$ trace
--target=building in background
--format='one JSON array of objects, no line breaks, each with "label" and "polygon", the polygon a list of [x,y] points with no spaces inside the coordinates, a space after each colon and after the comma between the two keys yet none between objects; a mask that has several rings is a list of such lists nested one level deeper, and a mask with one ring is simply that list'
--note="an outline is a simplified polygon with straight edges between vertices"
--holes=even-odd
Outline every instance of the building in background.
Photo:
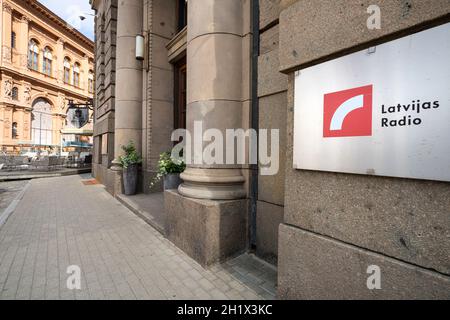
[{"label": "building in background", "polygon": [[37,1],[31,0],[1,0],[0,24],[2,28],[0,35],[0,148],[7,153],[18,153],[28,151],[46,151],[51,152],[68,151],[89,149],[92,143],[93,121],[89,121],[81,128],[75,128],[67,122],[68,100],[83,103],[93,98],[94,86],[94,43],[69,25],[63,20]]},{"label": "building in background", "polygon": [[[450,298],[450,251],[449,232],[450,184],[443,181],[379,177],[373,169],[359,175],[315,170],[299,170],[293,165],[295,73],[334,59],[387,42],[450,22],[450,5],[449,0],[379,1],[383,18],[381,30],[367,28],[369,1],[255,0],[90,0],[96,12],[96,81],[93,174],[113,194],[122,198],[122,176],[118,160],[123,146],[133,140],[144,160],[140,177],[141,193],[153,193],[149,199],[160,199],[154,195],[159,192],[165,203],[164,213],[147,219],[180,248],[203,265],[207,266],[242,252],[251,251],[278,267],[278,296],[285,299],[312,298],[351,299]],[[240,128],[278,129],[280,134],[280,169],[276,175],[264,176],[260,174],[261,167],[250,165],[189,165],[182,176],[184,182],[178,190],[148,189],[155,174],[159,154],[172,148],[171,134],[174,129],[187,128],[193,133],[194,121],[201,121],[204,129],[214,128],[220,130]],[[381,271],[381,290],[368,288],[368,278],[378,266]],[[145,60],[135,58],[136,35],[145,36]],[[396,68],[391,68],[383,76],[394,80]],[[314,125],[321,138],[322,130],[320,119]],[[327,83],[329,77],[322,77],[317,85]],[[325,158],[334,164],[339,158]],[[447,61],[441,70],[449,70]]]}]

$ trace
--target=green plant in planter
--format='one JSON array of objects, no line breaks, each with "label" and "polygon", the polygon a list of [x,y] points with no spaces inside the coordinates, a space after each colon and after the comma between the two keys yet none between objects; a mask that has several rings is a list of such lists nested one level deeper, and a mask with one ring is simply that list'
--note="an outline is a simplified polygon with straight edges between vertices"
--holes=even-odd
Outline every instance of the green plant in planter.
[{"label": "green plant in planter", "polygon": [[165,152],[160,154],[160,158],[158,162],[157,174],[150,184],[150,188],[152,188],[165,176],[169,174],[178,174],[184,172],[186,166],[184,162],[185,161],[173,159],[170,152]]},{"label": "green plant in planter", "polygon": [[122,146],[122,150],[124,151],[124,155],[119,157],[119,160],[123,168],[126,169],[130,166],[133,165],[137,165],[142,163],[142,157],[137,153],[136,148],[134,145],[133,141],[130,141],[127,146]]}]

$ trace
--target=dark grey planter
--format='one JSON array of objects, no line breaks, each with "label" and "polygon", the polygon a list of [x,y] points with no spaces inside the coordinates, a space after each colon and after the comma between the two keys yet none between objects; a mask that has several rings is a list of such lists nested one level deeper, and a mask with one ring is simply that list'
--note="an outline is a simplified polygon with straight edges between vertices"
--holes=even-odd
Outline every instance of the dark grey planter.
[{"label": "dark grey planter", "polygon": [[163,182],[164,186],[164,190],[178,189],[179,186],[182,182],[181,178],[179,173],[177,174],[169,174],[165,176],[164,177]]},{"label": "dark grey planter", "polygon": [[127,168],[123,168],[123,176],[124,194],[127,195],[135,195],[136,193],[138,177],[138,166],[136,165],[132,165]]}]

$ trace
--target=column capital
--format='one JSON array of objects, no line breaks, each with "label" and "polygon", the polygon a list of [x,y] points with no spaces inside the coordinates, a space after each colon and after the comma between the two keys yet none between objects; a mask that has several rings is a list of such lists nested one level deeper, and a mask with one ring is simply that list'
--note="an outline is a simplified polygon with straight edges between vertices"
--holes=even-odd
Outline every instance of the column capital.
[{"label": "column capital", "polygon": [[123,170],[120,160],[119,161],[116,157],[111,163],[111,165],[110,169],[113,171],[119,172]]},{"label": "column capital", "polygon": [[3,11],[4,11],[11,14],[12,13],[12,9],[11,5],[7,3],[3,3]]},{"label": "column capital", "polygon": [[21,22],[27,24],[29,24],[31,21],[31,19],[25,15],[24,14],[21,18]]}]

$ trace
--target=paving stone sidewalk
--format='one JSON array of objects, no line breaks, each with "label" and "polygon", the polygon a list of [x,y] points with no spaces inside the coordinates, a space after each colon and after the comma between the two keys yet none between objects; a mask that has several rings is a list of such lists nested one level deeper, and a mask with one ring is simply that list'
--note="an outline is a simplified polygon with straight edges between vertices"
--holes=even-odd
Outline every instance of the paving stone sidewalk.
[{"label": "paving stone sidewalk", "polygon": [[[54,178],[33,180],[13,213],[0,229],[0,299],[274,299],[277,270],[250,255],[244,255],[206,270],[179,250],[154,229],[132,213],[106,192],[101,185],[85,185],[81,182],[89,176],[70,176]],[[68,290],[67,285],[67,268],[75,264],[81,268],[81,290]]]},{"label": "paving stone sidewalk", "polygon": [[23,190],[28,183],[28,181],[25,181],[21,180],[23,181],[18,181],[0,182],[0,216],[3,211],[7,209],[7,208],[20,192],[22,190]]}]

